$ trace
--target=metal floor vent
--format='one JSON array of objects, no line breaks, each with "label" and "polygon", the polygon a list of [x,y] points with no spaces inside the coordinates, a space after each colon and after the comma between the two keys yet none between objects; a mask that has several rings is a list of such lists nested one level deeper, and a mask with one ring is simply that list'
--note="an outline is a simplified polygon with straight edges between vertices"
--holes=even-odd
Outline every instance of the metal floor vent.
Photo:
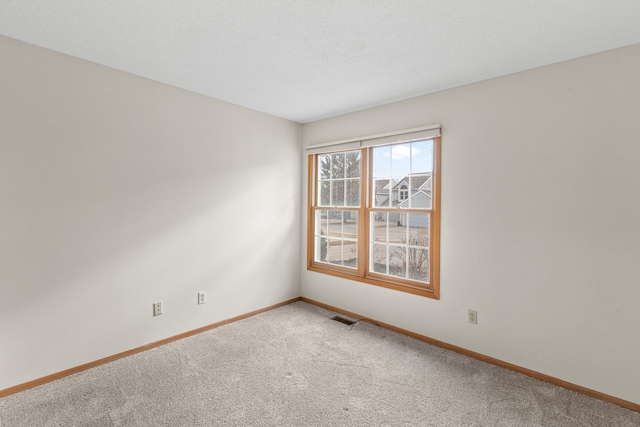
[{"label": "metal floor vent", "polygon": [[331,320],[334,320],[349,326],[354,324],[356,322],[337,315],[336,315],[337,316],[332,317]]}]

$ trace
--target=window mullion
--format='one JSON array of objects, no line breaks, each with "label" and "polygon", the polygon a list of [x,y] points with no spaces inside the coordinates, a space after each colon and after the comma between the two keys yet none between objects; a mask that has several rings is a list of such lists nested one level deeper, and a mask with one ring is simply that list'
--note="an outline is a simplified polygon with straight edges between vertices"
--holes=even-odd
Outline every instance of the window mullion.
[{"label": "window mullion", "polygon": [[[410,147],[409,152],[409,170],[410,172],[408,178],[408,196],[407,194],[408,202],[408,207],[412,209],[413,203],[412,196],[413,174],[413,146],[412,144],[408,147]],[[408,221],[407,219],[407,223],[408,225]]]},{"label": "window mullion", "polygon": [[405,218],[406,223],[405,230],[405,277],[409,277],[409,273],[410,265],[409,267],[410,253],[410,246],[409,248],[410,242],[410,226],[409,228],[410,220],[409,215],[407,212]]},{"label": "window mullion", "polygon": [[369,169],[368,149],[362,148],[360,152],[361,163],[360,168],[360,194],[358,212],[359,223],[357,244],[358,256],[358,272],[361,278],[365,276],[367,269],[369,254],[368,248],[370,239],[367,232],[370,226],[370,221],[369,214],[367,209],[369,201],[369,196],[368,191],[369,185],[368,181],[370,176]]},{"label": "window mullion", "polygon": [[345,245],[345,228],[344,226],[346,219],[345,220],[346,211],[342,210],[341,221],[341,225],[340,229],[341,239],[341,246],[340,244],[341,252],[340,250],[341,255],[340,259],[341,263],[339,263],[343,266],[344,266],[345,254],[344,255]]},{"label": "window mullion", "polygon": [[386,256],[385,260],[386,266],[386,274],[389,275],[390,273],[389,269],[390,267],[390,260],[391,262],[390,255],[391,255],[390,250],[391,247],[390,242],[390,234],[389,230],[390,224],[390,216],[387,212],[386,217],[385,236],[386,242],[386,246],[385,244],[386,250]]}]

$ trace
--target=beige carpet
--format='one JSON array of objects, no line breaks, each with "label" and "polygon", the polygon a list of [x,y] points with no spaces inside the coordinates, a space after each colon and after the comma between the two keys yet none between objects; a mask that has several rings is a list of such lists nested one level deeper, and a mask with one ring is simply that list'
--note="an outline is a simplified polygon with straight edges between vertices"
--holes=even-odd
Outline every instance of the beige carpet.
[{"label": "beige carpet", "polygon": [[351,327],[329,319],[336,314],[300,301],[286,306],[14,395],[0,399],[0,427],[75,426],[457,426],[589,426],[640,427],[640,414],[412,339],[366,322],[359,322]]}]

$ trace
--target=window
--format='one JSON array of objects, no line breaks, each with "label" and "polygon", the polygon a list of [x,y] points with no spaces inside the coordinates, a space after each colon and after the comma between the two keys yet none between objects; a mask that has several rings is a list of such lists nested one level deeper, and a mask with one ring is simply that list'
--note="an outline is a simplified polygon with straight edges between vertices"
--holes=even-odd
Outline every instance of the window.
[{"label": "window", "polygon": [[439,173],[440,140],[438,127],[436,135],[431,129],[425,138],[424,132],[396,135],[392,144],[387,142],[389,138],[372,138],[347,145],[334,145],[317,149],[309,157],[308,269],[319,272],[434,298],[439,298]]},{"label": "window", "polygon": [[409,195],[409,193],[406,185],[402,185],[400,188],[399,193],[399,200],[404,200],[408,199]]}]

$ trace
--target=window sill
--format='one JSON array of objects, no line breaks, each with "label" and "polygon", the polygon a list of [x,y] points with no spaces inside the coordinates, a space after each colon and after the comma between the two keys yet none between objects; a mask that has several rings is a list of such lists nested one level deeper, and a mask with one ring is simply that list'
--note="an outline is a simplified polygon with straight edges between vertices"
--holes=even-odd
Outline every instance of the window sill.
[{"label": "window sill", "polygon": [[307,267],[308,271],[319,273],[350,280],[361,282],[416,295],[434,299],[439,299],[438,286],[432,285],[429,287],[400,283],[393,281],[370,276],[362,276],[356,271],[351,271],[337,267],[335,269],[324,265],[312,264]]}]

